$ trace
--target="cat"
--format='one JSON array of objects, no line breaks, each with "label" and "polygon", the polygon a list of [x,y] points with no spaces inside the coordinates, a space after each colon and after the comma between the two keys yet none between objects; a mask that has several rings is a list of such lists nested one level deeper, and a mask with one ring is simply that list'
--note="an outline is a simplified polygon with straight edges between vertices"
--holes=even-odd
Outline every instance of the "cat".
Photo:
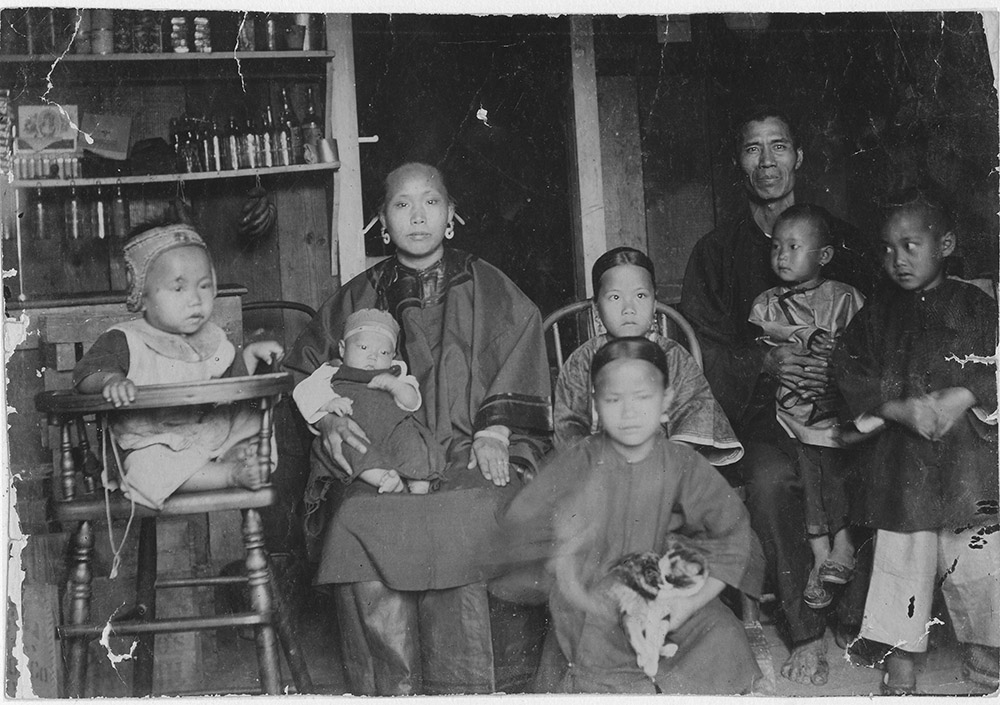
[{"label": "cat", "polygon": [[654,552],[631,553],[622,557],[610,568],[609,575],[613,580],[608,592],[620,610],[623,626],[636,653],[638,666],[651,678],[655,678],[660,656],[672,657],[678,649],[676,644],[666,642],[666,637],[671,628],[671,600],[700,592],[708,577],[707,559],[700,553],[673,540],[662,556]]}]

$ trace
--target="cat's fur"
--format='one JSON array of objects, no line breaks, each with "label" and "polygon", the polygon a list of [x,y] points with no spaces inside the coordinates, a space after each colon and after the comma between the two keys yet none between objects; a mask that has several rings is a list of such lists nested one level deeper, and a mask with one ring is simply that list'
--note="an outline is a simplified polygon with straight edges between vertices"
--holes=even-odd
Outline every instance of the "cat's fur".
[{"label": "cat's fur", "polygon": [[673,599],[694,594],[701,590],[708,577],[707,560],[702,554],[677,542],[671,542],[662,556],[654,552],[634,553],[623,556],[610,568],[611,585],[608,592],[618,605],[624,627],[637,656],[637,664],[651,678],[655,678],[660,656],[672,657],[676,652],[678,645],[666,642],[666,637],[671,628],[671,604]]}]

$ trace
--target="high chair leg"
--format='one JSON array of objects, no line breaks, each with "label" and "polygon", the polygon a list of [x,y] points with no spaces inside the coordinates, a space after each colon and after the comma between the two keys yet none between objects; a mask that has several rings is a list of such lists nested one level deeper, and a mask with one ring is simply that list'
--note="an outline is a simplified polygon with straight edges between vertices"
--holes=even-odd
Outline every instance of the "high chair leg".
[{"label": "high chair leg", "polygon": [[280,694],[280,669],[275,630],[271,623],[273,610],[270,586],[270,577],[266,554],[264,550],[263,529],[260,514],[256,509],[245,509],[243,513],[243,534],[246,557],[245,561],[251,607],[254,612],[267,617],[268,622],[255,627],[258,660],[262,690],[264,694]]},{"label": "high chair leg", "polygon": [[[155,619],[156,608],[157,545],[156,518],[143,518],[140,525],[136,583],[136,609],[138,620],[149,623]],[[140,634],[134,658],[132,693],[133,697],[144,697],[152,695],[153,683],[155,634]]]},{"label": "high chair leg", "polygon": [[273,565],[268,557],[268,569],[270,576],[271,595],[273,600],[275,629],[283,651],[292,674],[292,678],[298,694],[307,694],[312,693],[313,684],[303,655],[294,636],[290,620],[290,613],[287,603],[278,586]]},{"label": "high chair leg", "polygon": [[[72,567],[69,578],[69,625],[83,625],[88,623],[90,618],[91,585],[92,577],[91,560],[94,542],[91,523],[83,520],[72,537],[71,560]],[[88,663],[88,638],[84,636],[68,637],[67,690],[66,695],[71,698],[84,698]]]}]

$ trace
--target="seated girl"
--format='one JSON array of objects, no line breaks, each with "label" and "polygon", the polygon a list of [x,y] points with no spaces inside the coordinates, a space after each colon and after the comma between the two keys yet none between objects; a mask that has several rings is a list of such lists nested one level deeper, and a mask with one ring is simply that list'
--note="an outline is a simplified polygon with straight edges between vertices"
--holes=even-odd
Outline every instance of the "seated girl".
[{"label": "seated girl", "polygon": [[674,395],[665,413],[665,429],[669,438],[695,447],[715,466],[735,463],[743,454],[743,449],[722,409],[711,393],[708,383],[696,362],[681,345],[660,335],[655,328],[655,275],[653,262],[645,254],[632,248],[620,247],[607,252],[594,263],[592,274],[595,306],[608,333],[593,337],[574,351],[561,370],[554,393],[554,443],[558,450],[599,429],[591,398],[591,364],[597,350],[610,340],[626,336],[645,336],[663,348]]},{"label": "seated girl", "polygon": [[[184,224],[172,224],[145,228],[126,242],[124,251],[129,283],[127,310],[143,312],[142,318],[115,325],[101,335],[76,366],[73,373],[74,387],[81,393],[100,393],[117,407],[127,407],[135,398],[137,385],[196,382],[252,371],[259,361],[272,361],[282,355],[282,346],[271,340],[247,345],[238,363],[235,348],[220,327],[210,321],[216,295],[216,278],[206,244],[195,230]],[[259,415],[248,407],[234,404],[212,408],[184,407],[123,412],[113,419],[110,432],[125,453],[122,482],[125,495],[139,504],[159,509],[174,491],[197,491],[235,487],[257,489],[263,485],[271,469],[260,467],[253,443],[260,427]],[[105,486],[113,484],[105,477]]]},{"label": "seated girl", "polygon": [[[558,654],[550,637],[542,661],[561,673],[554,689],[567,692],[690,693],[733,694],[749,692],[759,672],[741,623],[717,597],[727,583],[752,594],[759,592],[763,568],[762,551],[750,527],[748,513],[721,475],[691,448],[669,441],[662,427],[663,417],[674,401],[666,355],[658,345],[641,336],[615,339],[595,353],[592,366],[594,401],[602,431],[560,452],[510,504],[501,520],[509,567],[527,567],[542,556],[548,556],[549,600]],[[618,606],[606,591],[608,571],[627,553],[666,552],[669,534],[683,536],[688,545],[707,557],[708,577],[698,592],[672,600],[668,640],[678,647],[672,658],[661,657],[652,678],[642,670],[619,617]]]}]

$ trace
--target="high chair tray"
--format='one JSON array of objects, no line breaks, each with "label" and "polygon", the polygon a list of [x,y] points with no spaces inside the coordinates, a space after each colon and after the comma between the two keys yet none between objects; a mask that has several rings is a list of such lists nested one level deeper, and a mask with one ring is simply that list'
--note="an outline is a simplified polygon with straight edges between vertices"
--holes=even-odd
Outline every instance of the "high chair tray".
[{"label": "high chair tray", "polygon": [[[233,402],[273,396],[292,391],[293,379],[289,373],[272,373],[260,375],[226,378],[199,382],[138,386],[135,400],[126,407],[117,407],[117,410],[155,408]],[[71,390],[43,391],[35,397],[36,408],[40,411],[51,414],[84,414],[116,410],[115,406],[103,398],[101,394],[81,394]]]}]

